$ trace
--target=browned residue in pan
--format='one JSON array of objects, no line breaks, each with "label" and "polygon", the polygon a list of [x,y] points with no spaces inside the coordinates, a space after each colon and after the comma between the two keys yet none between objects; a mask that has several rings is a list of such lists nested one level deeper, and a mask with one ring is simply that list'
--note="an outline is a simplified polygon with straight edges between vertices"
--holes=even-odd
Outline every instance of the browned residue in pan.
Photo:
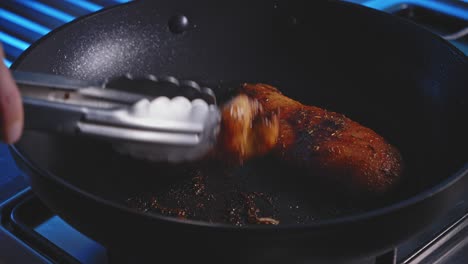
[{"label": "browned residue in pan", "polygon": [[152,212],[184,219],[193,219],[211,222],[222,222],[240,226],[248,224],[255,224],[276,225],[280,223],[277,218],[277,209],[273,201],[273,197],[267,194],[260,192],[246,192],[242,191],[234,185],[230,188],[217,191],[218,187],[212,188],[208,187],[208,176],[202,174],[199,170],[196,176],[181,184],[177,184],[166,192],[158,194],[146,194],[133,197],[128,199],[127,204],[131,207],[146,212]]}]

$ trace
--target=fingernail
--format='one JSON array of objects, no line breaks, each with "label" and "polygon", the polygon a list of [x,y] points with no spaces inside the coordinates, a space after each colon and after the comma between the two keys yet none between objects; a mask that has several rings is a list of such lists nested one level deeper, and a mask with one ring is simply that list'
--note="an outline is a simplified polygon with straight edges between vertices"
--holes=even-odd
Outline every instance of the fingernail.
[{"label": "fingernail", "polygon": [[14,123],[9,126],[6,132],[5,139],[4,139],[6,143],[11,144],[16,142],[20,138],[22,131],[22,125],[20,121],[15,121]]}]

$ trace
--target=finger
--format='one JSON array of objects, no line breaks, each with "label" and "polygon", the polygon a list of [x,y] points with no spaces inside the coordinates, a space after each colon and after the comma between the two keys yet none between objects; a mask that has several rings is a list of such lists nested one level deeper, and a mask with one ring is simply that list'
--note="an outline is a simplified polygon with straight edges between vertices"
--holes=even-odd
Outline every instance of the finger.
[{"label": "finger", "polygon": [[[23,122],[24,116],[21,96],[8,68],[4,65],[3,61],[0,61],[0,127],[1,137],[4,142],[10,144],[16,142],[20,138],[23,128]],[[4,59],[4,52],[0,44],[0,59]]]}]

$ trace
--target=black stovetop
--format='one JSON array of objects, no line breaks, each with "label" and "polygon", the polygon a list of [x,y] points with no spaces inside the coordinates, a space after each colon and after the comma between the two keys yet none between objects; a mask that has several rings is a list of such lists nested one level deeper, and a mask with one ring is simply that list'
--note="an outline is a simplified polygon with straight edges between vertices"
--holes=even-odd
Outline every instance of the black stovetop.
[{"label": "black stovetop", "polygon": [[[112,263],[113,254],[97,243],[77,231],[45,207],[29,188],[10,155],[6,145],[0,143],[0,263]],[[6,56],[5,63],[9,65],[32,43],[53,29],[76,18],[112,5],[127,2],[129,0],[66,0],[62,1],[46,0],[0,0],[0,40],[4,45]],[[400,245],[395,250],[364,262],[381,264],[400,263],[410,264],[421,263],[468,263],[468,190],[466,195],[443,216],[426,230]],[[394,14],[414,21],[451,41],[459,49],[468,54],[468,37],[459,35],[468,29],[468,0],[347,0]]]}]

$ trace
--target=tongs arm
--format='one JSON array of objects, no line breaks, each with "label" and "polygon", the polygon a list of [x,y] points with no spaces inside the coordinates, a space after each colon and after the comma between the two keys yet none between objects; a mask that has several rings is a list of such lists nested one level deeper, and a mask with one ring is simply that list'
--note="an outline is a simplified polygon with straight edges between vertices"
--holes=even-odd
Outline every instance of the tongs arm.
[{"label": "tongs arm", "polygon": [[91,112],[102,110],[116,109],[127,106],[118,102],[108,102],[85,95],[95,90],[102,89],[95,83],[67,78],[62,76],[48,74],[14,71],[13,76],[20,90],[26,115],[25,116],[25,129],[42,130],[54,132],[76,133],[76,124]]}]

